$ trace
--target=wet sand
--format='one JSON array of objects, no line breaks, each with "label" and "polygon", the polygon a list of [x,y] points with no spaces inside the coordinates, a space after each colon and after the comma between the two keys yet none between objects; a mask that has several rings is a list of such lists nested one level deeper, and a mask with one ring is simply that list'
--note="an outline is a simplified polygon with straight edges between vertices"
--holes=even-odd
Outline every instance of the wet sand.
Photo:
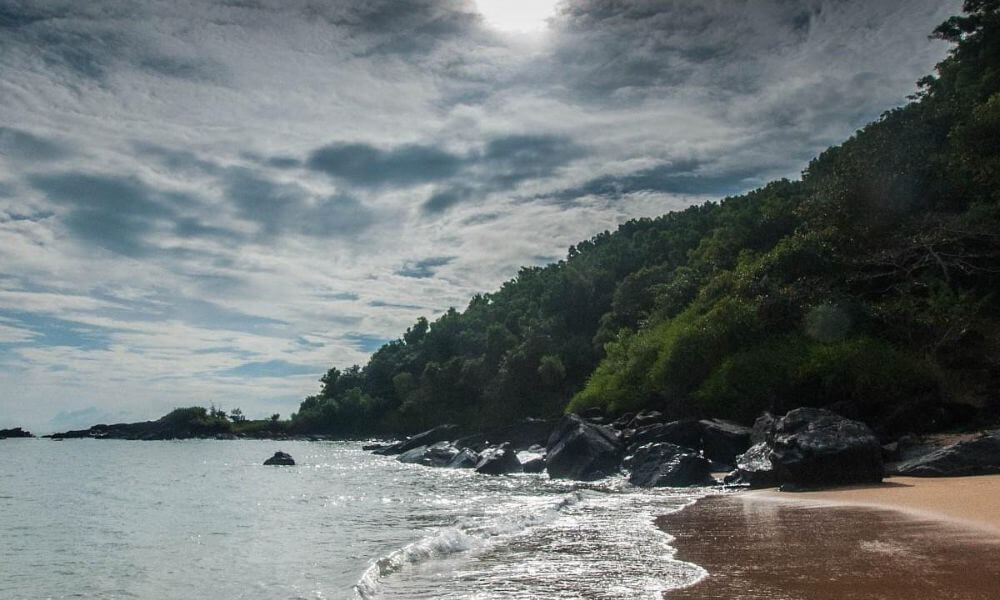
[{"label": "wet sand", "polygon": [[[893,480],[882,486],[796,494],[757,492],[709,497],[682,511],[659,518],[658,525],[676,538],[677,558],[703,566],[710,575],[692,587],[663,593],[667,600],[845,600],[856,599],[909,600],[996,600],[1000,595],[1000,534],[992,523],[1000,517],[1000,477],[991,482],[980,478],[919,480],[913,484]],[[948,488],[965,490],[948,495]]]}]

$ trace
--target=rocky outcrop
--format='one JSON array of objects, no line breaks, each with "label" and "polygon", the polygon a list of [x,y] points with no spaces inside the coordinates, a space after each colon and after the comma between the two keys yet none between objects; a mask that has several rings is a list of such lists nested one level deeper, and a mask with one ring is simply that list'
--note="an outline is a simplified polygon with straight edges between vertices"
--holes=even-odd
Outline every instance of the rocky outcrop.
[{"label": "rocky outcrop", "polygon": [[468,448],[464,448],[445,466],[448,468],[475,468],[480,460],[480,457],[478,453]]},{"label": "rocky outcrop", "polygon": [[559,421],[528,418],[508,426],[490,429],[484,432],[485,437],[493,444],[510,443],[515,450],[523,450],[535,445],[544,445],[553,429]]},{"label": "rocky outcrop", "polygon": [[516,452],[510,443],[505,443],[500,446],[485,450],[481,455],[480,459],[475,468],[477,473],[491,475],[502,475],[522,472],[523,468],[520,461],[518,460]]},{"label": "rocky outcrop", "polygon": [[29,432],[24,430],[20,427],[9,429],[0,429],[0,439],[15,438],[30,438],[35,437]]},{"label": "rocky outcrop", "polygon": [[681,420],[667,423],[653,423],[637,429],[628,439],[630,453],[634,453],[635,449],[651,443],[669,443],[688,448],[696,449],[701,447],[703,429],[699,422],[692,420]]},{"label": "rocky outcrop", "polygon": [[418,464],[426,466],[439,467],[447,466],[462,452],[450,442],[445,441],[428,446],[420,446],[406,451],[396,457],[399,462],[413,464]]},{"label": "rocky outcrop", "polygon": [[772,462],[775,481],[780,484],[792,484],[808,487],[880,482],[884,474],[881,446],[871,429],[863,423],[847,419],[828,410],[812,408],[802,408],[791,411],[775,422],[769,435],[769,449],[768,458]]},{"label": "rocky outcrop", "polygon": [[623,456],[623,447],[616,433],[608,427],[587,422],[578,415],[570,414],[563,418],[549,437],[547,443],[546,470],[550,477],[559,479],[594,480],[613,474],[619,470]]},{"label": "rocky outcrop", "polygon": [[891,470],[892,474],[923,477],[938,477],[995,474],[1000,474],[1000,429],[983,433],[979,438],[956,443],[932,451],[926,454],[897,464]]},{"label": "rocky outcrop", "polygon": [[701,430],[701,447],[705,456],[711,460],[728,465],[734,464],[736,457],[746,451],[751,446],[751,429],[730,421],[718,419],[700,420]]},{"label": "rocky outcrop", "polygon": [[634,454],[626,458],[625,466],[631,470],[629,480],[632,484],[643,487],[681,487],[701,485],[710,485],[715,483],[710,474],[711,469],[709,461],[691,449],[668,443],[655,443],[640,447]]},{"label": "rocky outcrop", "polygon": [[442,441],[448,441],[454,439],[458,431],[458,425],[446,424],[438,426],[386,447],[374,451],[374,454],[386,456],[400,454],[421,446],[429,446]]},{"label": "rocky outcrop", "polygon": [[770,457],[770,446],[763,441],[755,444],[736,459],[736,470],[726,479],[726,483],[742,483],[754,488],[774,487],[778,484]]},{"label": "rocky outcrop", "polygon": [[263,465],[268,466],[293,466],[296,464],[293,458],[288,454],[279,450],[271,457],[264,462]]}]

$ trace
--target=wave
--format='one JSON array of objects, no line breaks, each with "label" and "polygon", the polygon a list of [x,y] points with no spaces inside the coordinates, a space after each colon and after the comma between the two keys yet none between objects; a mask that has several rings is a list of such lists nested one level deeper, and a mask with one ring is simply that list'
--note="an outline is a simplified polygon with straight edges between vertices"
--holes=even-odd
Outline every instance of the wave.
[{"label": "wave", "polygon": [[584,499],[584,491],[575,491],[540,509],[523,514],[507,513],[510,518],[485,522],[473,519],[462,519],[454,526],[440,529],[431,534],[374,561],[364,572],[354,587],[356,596],[362,600],[372,600],[377,598],[382,586],[380,580],[411,566],[416,566],[430,561],[445,559],[452,555],[484,549],[497,537],[519,533],[528,528],[552,519],[561,511],[577,504]]}]

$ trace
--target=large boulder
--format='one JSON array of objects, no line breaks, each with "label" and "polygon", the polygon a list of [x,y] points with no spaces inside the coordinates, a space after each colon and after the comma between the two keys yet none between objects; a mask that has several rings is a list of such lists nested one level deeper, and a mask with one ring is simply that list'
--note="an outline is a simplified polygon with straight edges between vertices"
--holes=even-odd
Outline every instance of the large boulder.
[{"label": "large boulder", "polygon": [[397,456],[397,460],[404,463],[419,464],[424,466],[437,467],[443,467],[447,466],[460,454],[460,450],[451,443],[446,441],[444,442],[439,442],[430,446],[421,446],[407,451]]},{"label": "large boulder", "polygon": [[578,415],[571,414],[563,417],[547,441],[546,469],[551,478],[582,480],[592,480],[611,475],[618,471],[623,457],[623,447],[617,435],[611,428],[586,422]]},{"label": "large boulder", "polygon": [[636,448],[653,443],[668,443],[692,449],[700,449],[702,438],[702,426],[695,420],[681,420],[667,423],[653,423],[639,428],[628,439],[630,452],[634,453]]},{"label": "large boulder", "polygon": [[770,457],[771,450],[767,442],[762,441],[753,445],[744,453],[736,458],[736,470],[726,479],[727,483],[732,482],[746,484],[753,488],[773,487],[778,484]]},{"label": "large boulder", "polygon": [[700,485],[710,485],[714,482],[710,474],[711,469],[709,461],[690,449],[668,443],[655,443],[640,447],[634,454],[626,458],[626,466],[631,469],[629,480],[634,485],[645,487],[680,487]]},{"label": "large boulder", "polygon": [[501,475],[522,472],[523,468],[520,461],[518,460],[516,452],[510,443],[505,443],[500,446],[488,449],[483,452],[480,459],[475,468],[477,473],[491,475]]},{"label": "large boulder", "polygon": [[478,453],[468,448],[463,448],[446,466],[449,468],[475,468],[480,460],[480,457]]},{"label": "large boulder", "polygon": [[526,449],[533,445],[540,444],[544,445],[553,429],[557,425],[557,421],[531,418],[527,418],[510,425],[485,431],[486,438],[493,444],[500,444],[509,442],[516,451]]},{"label": "large boulder", "polygon": [[454,439],[458,431],[458,425],[446,424],[435,427],[431,429],[415,435],[407,439],[384,448],[378,449],[372,453],[386,456],[400,454],[421,446],[429,446],[439,442]]},{"label": "large boulder", "polygon": [[746,451],[751,446],[751,429],[733,422],[719,419],[701,420],[700,423],[702,431],[701,443],[704,456],[716,462],[731,465],[735,462],[736,457]]},{"label": "large boulder", "polygon": [[271,457],[264,462],[263,465],[270,466],[293,466],[296,464],[293,458],[288,454],[279,450]]},{"label": "large boulder", "polygon": [[924,477],[961,476],[993,474],[1000,474],[1000,429],[983,433],[979,438],[960,442],[934,450],[924,455],[897,464],[892,470],[893,474]]},{"label": "large boulder", "polygon": [[783,417],[775,421],[769,436],[770,451],[767,455],[773,466],[775,481],[780,484],[788,483],[806,487],[881,482],[884,473],[881,447],[875,435],[869,427],[861,422],[850,420],[828,410],[813,408],[800,408],[789,412]]}]

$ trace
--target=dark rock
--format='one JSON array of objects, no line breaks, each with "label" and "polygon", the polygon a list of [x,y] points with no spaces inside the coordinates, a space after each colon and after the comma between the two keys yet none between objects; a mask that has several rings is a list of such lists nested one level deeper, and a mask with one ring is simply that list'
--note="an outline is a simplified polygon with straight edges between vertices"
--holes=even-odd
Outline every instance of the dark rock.
[{"label": "dark rock", "polygon": [[279,451],[270,458],[266,460],[263,464],[269,466],[293,466],[296,464],[293,458],[289,454]]},{"label": "dark rock", "polygon": [[664,420],[662,413],[658,411],[642,411],[636,415],[628,425],[629,428],[638,429],[656,423],[662,423]]},{"label": "dark rock", "polygon": [[669,443],[697,450],[701,446],[702,432],[702,426],[695,420],[682,420],[665,423],[654,423],[643,427],[630,436],[629,441],[630,453],[640,446],[652,443]]},{"label": "dark rock", "polygon": [[486,436],[482,433],[474,433],[457,439],[453,442],[456,447],[460,449],[468,449],[477,453],[483,450],[489,445]]},{"label": "dark rock", "polygon": [[752,445],[768,441],[768,437],[774,426],[775,418],[770,412],[765,412],[755,420],[752,427],[750,440]]},{"label": "dark rock", "polygon": [[607,427],[588,423],[579,416],[571,414],[563,418],[549,437],[547,444],[546,469],[551,478],[582,480],[598,479],[617,472],[623,457],[623,447],[614,431]]},{"label": "dark rock", "polygon": [[892,470],[893,474],[922,477],[966,476],[973,475],[1000,474],[1000,430],[985,432],[977,439],[960,442],[937,449],[922,456],[905,461],[895,466]]},{"label": "dark rock", "polygon": [[35,437],[29,432],[24,430],[20,427],[9,429],[0,429],[0,439],[13,438],[30,438]]},{"label": "dark rock", "polygon": [[480,460],[479,454],[474,451],[464,447],[446,466],[448,468],[475,468]]},{"label": "dark rock", "polygon": [[577,413],[580,417],[586,420],[589,420],[597,418],[603,418],[605,414],[603,409],[598,407],[594,407],[583,410]]},{"label": "dark rock", "polygon": [[635,413],[625,413],[613,421],[611,425],[617,429],[621,430],[629,427],[631,422],[635,417]]},{"label": "dark rock", "polygon": [[628,457],[627,462],[631,469],[629,480],[634,485],[645,487],[681,487],[699,485],[711,485],[715,481],[711,478],[709,462],[692,450],[668,443],[656,443],[640,447],[632,456]]},{"label": "dark rock", "polygon": [[772,462],[775,481],[781,484],[789,483],[801,486],[817,486],[880,482],[883,476],[882,450],[874,433],[863,423],[847,419],[828,410],[812,408],[800,408],[789,412],[775,422],[771,434],[770,451],[766,457]]},{"label": "dark rock", "polygon": [[733,481],[728,475],[724,483],[742,482],[753,488],[772,487],[778,485],[770,455],[770,448],[767,442],[759,442],[754,445],[736,459],[736,470],[730,475],[736,475]]},{"label": "dark rock", "polygon": [[458,431],[458,425],[446,424],[435,427],[431,429],[415,435],[408,439],[374,451],[374,454],[381,455],[391,455],[400,454],[420,446],[428,446],[443,441],[452,440]]},{"label": "dark rock", "polygon": [[370,444],[366,444],[362,446],[362,451],[370,451],[379,450],[388,447],[388,444],[380,443],[372,443]]},{"label": "dark rock", "polygon": [[482,453],[480,459],[475,468],[477,473],[491,475],[501,475],[522,472],[522,466],[515,451],[510,443],[505,443],[500,446],[488,449]]},{"label": "dark rock", "polygon": [[430,446],[420,446],[409,450],[397,456],[397,460],[404,463],[415,464],[432,467],[442,467],[447,466],[460,454],[460,450],[449,442],[439,442]]},{"label": "dark rock", "polygon": [[545,467],[545,458],[538,456],[527,460],[522,463],[523,472],[528,473],[540,473],[544,471]]},{"label": "dark rock", "polygon": [[746,451],[750,446],[751,430],[739,424],[719,419],[712,419],[699,421],[702,428],[702,449],[705,457],[717,462],[729,464],[735,463],[735,458]]},{"label": "dark rock", "polygon": [[484,432],[487,439],[494,444],[510,443],[515,450],[521,450],[537,444],[544,445],[553,429],[557,425],[558,421],[528,418],[507,426],[488,430]]}]

